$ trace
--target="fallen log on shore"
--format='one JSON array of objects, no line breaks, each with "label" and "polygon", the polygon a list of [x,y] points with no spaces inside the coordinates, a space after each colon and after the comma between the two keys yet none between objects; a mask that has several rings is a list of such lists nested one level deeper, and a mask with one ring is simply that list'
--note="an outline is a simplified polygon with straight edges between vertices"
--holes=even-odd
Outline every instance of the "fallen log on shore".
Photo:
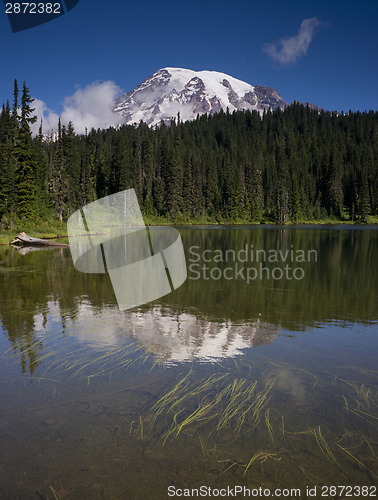
[{"label": "fallen log on shore", "polygon": [[38,246],[57,247],[69,247],[69,245],[62,243],[54,242],[50,240],[31,237],[24,232],[20,232],[10,243],[11,245],[20,246],[33,246],[40,247]]}]

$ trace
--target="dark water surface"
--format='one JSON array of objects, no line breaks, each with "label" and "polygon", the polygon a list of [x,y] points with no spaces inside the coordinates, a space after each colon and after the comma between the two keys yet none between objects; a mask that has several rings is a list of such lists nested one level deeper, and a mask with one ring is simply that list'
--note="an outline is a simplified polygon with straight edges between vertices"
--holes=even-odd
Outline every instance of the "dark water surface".
[{"label": "dark water surface", "polygon": [[[297,488],[301,492],[287,492],[285,498],[309,498],[305,489],[317,487],[316,499],[327,493],[329,498],[376,498],[378,471],[378,230],[370,227],[288,227],[180,228],[188,265],[188,279],[178,290],[154,302],[130,311],[119,312],[108,275],[81,274],[73,267],[69,248],[28,252],[24,255],[9,247],[0,247],[0,499],[168,499],[168,487],[193,489],[203,486],[218,489],[237,486],[270,489],[273,499],[275,488]],[[325,490],[331,486],[367,487],[362,490]]]}]

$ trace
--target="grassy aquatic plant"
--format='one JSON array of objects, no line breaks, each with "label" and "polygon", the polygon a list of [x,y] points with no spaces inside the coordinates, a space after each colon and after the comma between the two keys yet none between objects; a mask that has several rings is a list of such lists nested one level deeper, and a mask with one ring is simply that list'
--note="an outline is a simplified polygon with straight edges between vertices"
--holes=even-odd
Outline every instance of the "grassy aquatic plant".
[{"label": "grassy aquatic plant", "polygon": [[261,465],[269,459],[272,459],[280,462],[281,458],[278,454],[267,452],[256,452],[247,463],[243,463],[235,460],[228,459],[222,460],[218,460],[219,463],[226,462],[224,463],[229,464],[221,473],[221,475],[225,473],[231,469],[235,467],[240,467],[238,468],[244,469],[243,476],[245,476],[254,463],[260,463]]},{"label": "grassy aquatic plant", "polygon": [[365,387],[365,384],[359,385],[352,381],[345,380],[344,378],[340,380],[345,383],[355,390],[355,395],[354,399],[358,409],[361,405],[369,409],[371,405],[378,406],[377,401],[377,394],[373,392],[370,388]]},{"label": "grassy aquatic plant", "polygon": [[[113,373],[119,371],[125,371],[134,366],[142,366],[147,362],[151,363],[150,372],[157,366],[164,366],[158,359],[157,360],[155,355],[145,350],[144,346],[135,342],[113,347],[104,351],[93,351],[89,359],[86,347],[82,351],[64,352],[59,352],[59,358],[57,358],[58,353],[52,351],[45,356],[55,358],[53,362],[48,365],[43,374],[43,378],[50,373],[67,374],[69,380],[86,380],[88,384],[92,378]],[[62,362],[63,355],[65,358]]]},{"label": "grassy aquatic plant", "polygon": [[362,437],[364,441],[367,445],[369,449],[370,450],[372,455],[376,458],[378,458],[378,457],[374,451],[374,450],[370,442],[365,436],[365,435],[360,432],[360,434]]},{"label": "grassy aquatic plant", "polygon": [[[362,456],[358,457],[356,452],[365,446],[370,453],[369,461],[376,462],[377,456],[371,443],[363,433],[359,432],[357,433],[353,430],[347,430],[347,428],[342,436],[335,444],[340,450],[349,457],[356,463],[360,466],[367,470],[374,475],[374,473],[361,461],[363,460]],[[364,458],[369,458],[365,451]]]},{"label": "grassy aquatic plant", "polygon": [[274,442],[274,437],[273,430],[272,426],[270,422],[270,409],[268,408],[265,412],[265,423],[269,433],[270,439],[271,437],[272,442]]},{"label": "grassy aquatic plant", "polygon": [[374,420],[378,420],[378,416],[374,415],[371,413],[366,412],[356,408],[355,409],[351,409],[348,411],[350,411],[361,418],[362,418],[368,422],[374,424]]},{"label": "grassy aquatic plant", "polygon": [[202,451],[204,456],[210,457],[209,456],[210,454],[206,446],[204,441],[201,436],[202,435],[198,435]]},{"label": "grassy aquatic plant", "polygon": [[[172,389],[160,398],[151,409],[153,416],[151,420],[151,425],[156,425],[160,417],[171,415],[171,421],[163,432],[164,442],[170,438],[175,439],[184,431],[211,423],[210,432],[219,432],[226,429],[232,432],[236,439],[241,433],[252,429],[257,425],[266,406],[271,397],[271,392],[275,382],[272,378],[259,382],[240,377],[236,377],[228,372],[221,374],[214,374],[196,381],[192,381],[194,371],[191,371],[178,381]],[[264,416],[269,425],[269,431],[273,436],[273,432],[269,417],[269,411]]]},{"label": "grassy aquatic plant", "polygon": [[139,424],[137,432],[138,434],[138,439],[143,439],[144,431],[143,421],[141,415],[139,418]]},{"label": "grassy aquatic plant", "polygon": [[253,455],[253,456],[245,467],[245,469],[243,475],[245,476],[249,469],[253,464],[254,462],[258,461],[262,464],[270,458],[276,460],[281,460],[281,459],[277,454],[265,452],[259,452]]},{"label": "grassy aquatic plant", "polygon": [[376,421],[378,420],[378,393],[367,387],[363,384],[359,385],[352,381],[341,379],[339,379],[353,389],[353,394],[343,395],[342,396],[344,403],[344,407],[347,413],[355,415],[372,424],[376,425]]},{"label": "grassy aquatic plant", "polygon": [[192,425],[197,426],[204,421],[211,419],[210,408],[212,407],[211,403],[199,405],[190,415],[180,421],[176,418],[184,411],[180,409],[175,415],[171,427],[165,436],[164,443],[170,437],[178,437],[182,430]]},{"label": "grassy aquatic plant", "polygon": [[158,400],[152,408],[153,416],[151,422],[152,425],[157,419],[165,410],[168,407],[174,402],[176,401],[181,391],[182,387],[186,388],[188,385],[188,379],[191,373],[191,370],[187,375],[180,380],[170,391]]},{"label": "grassy aquatic plant", "polygon": [[355,455],[350,452],[350,450],[344,447],[337,443],[335,444],[344,452],[349,456],[356,462],[361,466],[366,469],[368,468],[355,456]]},{"label": "grassy aquatic plant", "polygon": [[[376,441],[368,423],[375,424],[378,417],[376,410],[378,399],[373,385],[364,380],[347,383],[348,391],[341,392],[346,383],[340,378],[328,373],[322,378],[305,370],[298,370],[292,367],[290,371],[304,374],[302,386],[306,399],[295,419],[291,414],[298,401],[292,402],[285,391],[283,409],[278,420],[275,406],[270,405],[276,386],[276,379],[271,376],[277,370],[259,370],[256,361],[249,371],[239,359],[237,365],[232,363],[213,363],[217,373],[199,379],[193,369],[181,376],[165,394],[161,395],[152,407],[152,423],[156,437],[164,443],[187,436],[195,436],[199,452],[204,457],[218,462],[222,467],[219,473],[236,472],[246,475],[256,469],[256,465],[263,466],[267,461],[271,465],[273,460],[282,460],[280,467],[289,467],[288,457],[296,462],[304,475],[309,473],[300,465],[305,456],[311,466],[318,464],[321,472],[324,462],[331,462],[346,474],[355,471],[364,471],[372,476],[377,463]],[[340,402],[337,422],[329,417],[329,411],[311,413],[311,404],[318,409],[319,400],[325,404],[336,389],[337,393],[334,403]],[[366,420],[365,433],[362,420],[357,428],[355,421],[357,416]],[[286,387],[282,384],[277,387],[278,396]],[[316,476],[320,485],[323,481],[319,471]],[[314,399],[313,390],[319,393]],[[274,446],[271,450],[268,442]]]},{"label": "grassy aquatic plant", "polygon": [[50,489],[53,495],[55,500],[61,500],[61,498],[52,486],[50,484]]},{"label": "grassy aquatic plant", "polygon": [[282,415],[281,419],[282,425],[282,436],[284,440],[286,439],[285,430],[284,416]]},{"label": "grassy aquatic plant", "polygon": [[324,456],[328,459],[334,462],[338,465],[339,465],[332,451],[331,450],[329,445],[323,435],[321,429],[321,428],[320,424],[317,428],[311,429],[311,433],[313,434],[320,449]]}]

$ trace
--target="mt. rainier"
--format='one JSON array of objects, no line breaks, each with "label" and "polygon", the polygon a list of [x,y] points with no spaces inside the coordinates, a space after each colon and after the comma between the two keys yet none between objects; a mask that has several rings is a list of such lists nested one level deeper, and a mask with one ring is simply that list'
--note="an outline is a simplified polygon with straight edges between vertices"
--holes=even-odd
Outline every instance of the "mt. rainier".
[{"label": "mt. rainier", "polygon": [[261,85],[254,86],[225,74],[214,71],[194,71],[186,69],[168,67],[159,70],[131,91],[121,96],[115,103],[114,111],[122,115],[122,122],[126,124],[139,123],[141,120],[151,126],[158,124],[162,121],[168,122],[179,113],[182,121],[195,119],[198,114],[212,114],[228,108],[230,112],[237,110],[256,110],[262,113],[264,109],[283,109],[288,105],[274,89]]}]

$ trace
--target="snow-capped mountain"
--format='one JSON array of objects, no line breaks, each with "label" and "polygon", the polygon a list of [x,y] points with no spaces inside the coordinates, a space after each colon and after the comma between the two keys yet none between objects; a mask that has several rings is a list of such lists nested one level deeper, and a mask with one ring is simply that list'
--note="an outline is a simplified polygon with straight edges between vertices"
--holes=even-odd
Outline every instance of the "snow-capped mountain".
[{"label": "snow-capped mountain", "polygon": [[264,109],[273,108],[283,109],[288,105],[275,90],[269,87],[259,85],[253,86],[226,74],[214,71],[194,71],[186,69],[168,67],[159,70],[131,91],[123,95],[116,101],[114,111],[119,113],[122,117],[122,122],[126,124],[139,123],[141,120],[151,126],[158,124],[162,121],[168,122],[179,113],[182,121],[195,119],[198,114],[212,114],[228,108],[230,112],[237,110],[256,110],[262,113]]}]

